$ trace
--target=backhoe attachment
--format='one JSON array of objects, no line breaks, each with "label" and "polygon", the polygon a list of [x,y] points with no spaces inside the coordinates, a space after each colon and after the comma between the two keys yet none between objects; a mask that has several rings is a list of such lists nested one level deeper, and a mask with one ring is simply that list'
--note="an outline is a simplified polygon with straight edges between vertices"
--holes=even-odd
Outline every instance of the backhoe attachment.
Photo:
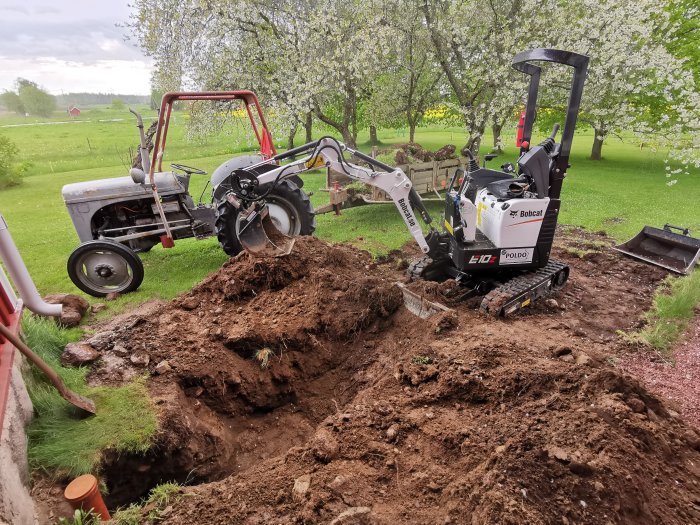
[{"label": "backhoe attachment", "polygon": [[291,251],[294,245],[295,239],[282,233],[275,225],[269,213],[268,208],[264,205],[260,205],[258,209],[253,210],[239,232],[239,240],[243,249],[254,256],[263,257],[278,257],[288,255]]}]

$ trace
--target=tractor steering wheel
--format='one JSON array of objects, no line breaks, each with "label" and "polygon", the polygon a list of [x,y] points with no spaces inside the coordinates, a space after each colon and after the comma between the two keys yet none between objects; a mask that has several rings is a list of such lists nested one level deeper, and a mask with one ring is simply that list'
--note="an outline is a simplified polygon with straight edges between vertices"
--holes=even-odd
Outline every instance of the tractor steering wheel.
[{"label": "tractor steering wheel", "polygon": [[206,175],[207,172],[198,168],[190,167],[182,164],[170,163],[171,168],[182,171],[189,175],[195,174],[200,175]]}]

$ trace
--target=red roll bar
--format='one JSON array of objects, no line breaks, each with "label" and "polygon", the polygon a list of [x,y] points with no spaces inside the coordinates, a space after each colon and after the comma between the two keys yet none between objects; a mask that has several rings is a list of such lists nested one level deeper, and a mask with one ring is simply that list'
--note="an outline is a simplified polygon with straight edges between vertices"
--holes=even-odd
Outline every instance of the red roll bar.
[{"label": "red roll bar", "polygon": [[[180,100],[185,101],[207,100],[214,101],[241,100],[244,105],[257,140],[259,144],[261,156],[265,159],[271,158],[276,152],[271,135],[256,94],[248,90],[237,90],[233,91],[170,92],[165,93],[162,98],[149,173],[149,182],[152,189],[155,202],[166,233],[161,238],[161,242],[164,247],[172,247],[174,242],[158,193],[154,176],[157,165],[158,172],[162,171],[162,164],[170,118],[172,111],[173,103]],[[258,128],[253,111],[254,107],[262,129]]]}]

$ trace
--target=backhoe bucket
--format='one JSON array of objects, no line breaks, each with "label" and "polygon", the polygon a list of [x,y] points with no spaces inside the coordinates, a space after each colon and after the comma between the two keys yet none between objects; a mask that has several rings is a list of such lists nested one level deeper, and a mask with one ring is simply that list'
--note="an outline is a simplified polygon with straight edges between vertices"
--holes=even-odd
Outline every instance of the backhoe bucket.
[{"label": "backhoe bucket", "polygon": [[[640,233],[628,241],[613,248],[616,250],[627,255],[680,274],[685,275],[691,271],[700,257],[700,240],[689,236],[688,228],[680,228],[666,224],[663,229],[645,226]],[[683,233],[673,233],[671,229],[677,229]]]},{"label": "backhoe bucket", "polygon": [[282,233],[277,229],[269,215],[266,205],[256,215],[239,233],[238,237],[243,249],[257,257],[276,257],[288,255],[291,251],[294,245],[295,239]]}]

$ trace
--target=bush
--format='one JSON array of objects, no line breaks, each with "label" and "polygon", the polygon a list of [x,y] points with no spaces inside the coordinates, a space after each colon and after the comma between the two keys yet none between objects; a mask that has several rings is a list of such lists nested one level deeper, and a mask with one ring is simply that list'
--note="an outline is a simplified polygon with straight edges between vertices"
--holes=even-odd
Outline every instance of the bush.
[{"label": "bush", "polygon": [[22,182],[21,175],[28,170],[31,164],[27,163],[16,164],[15,159],[19,151],[16,145],[7,137],[0,135],[0,189],[18,185]]}]

